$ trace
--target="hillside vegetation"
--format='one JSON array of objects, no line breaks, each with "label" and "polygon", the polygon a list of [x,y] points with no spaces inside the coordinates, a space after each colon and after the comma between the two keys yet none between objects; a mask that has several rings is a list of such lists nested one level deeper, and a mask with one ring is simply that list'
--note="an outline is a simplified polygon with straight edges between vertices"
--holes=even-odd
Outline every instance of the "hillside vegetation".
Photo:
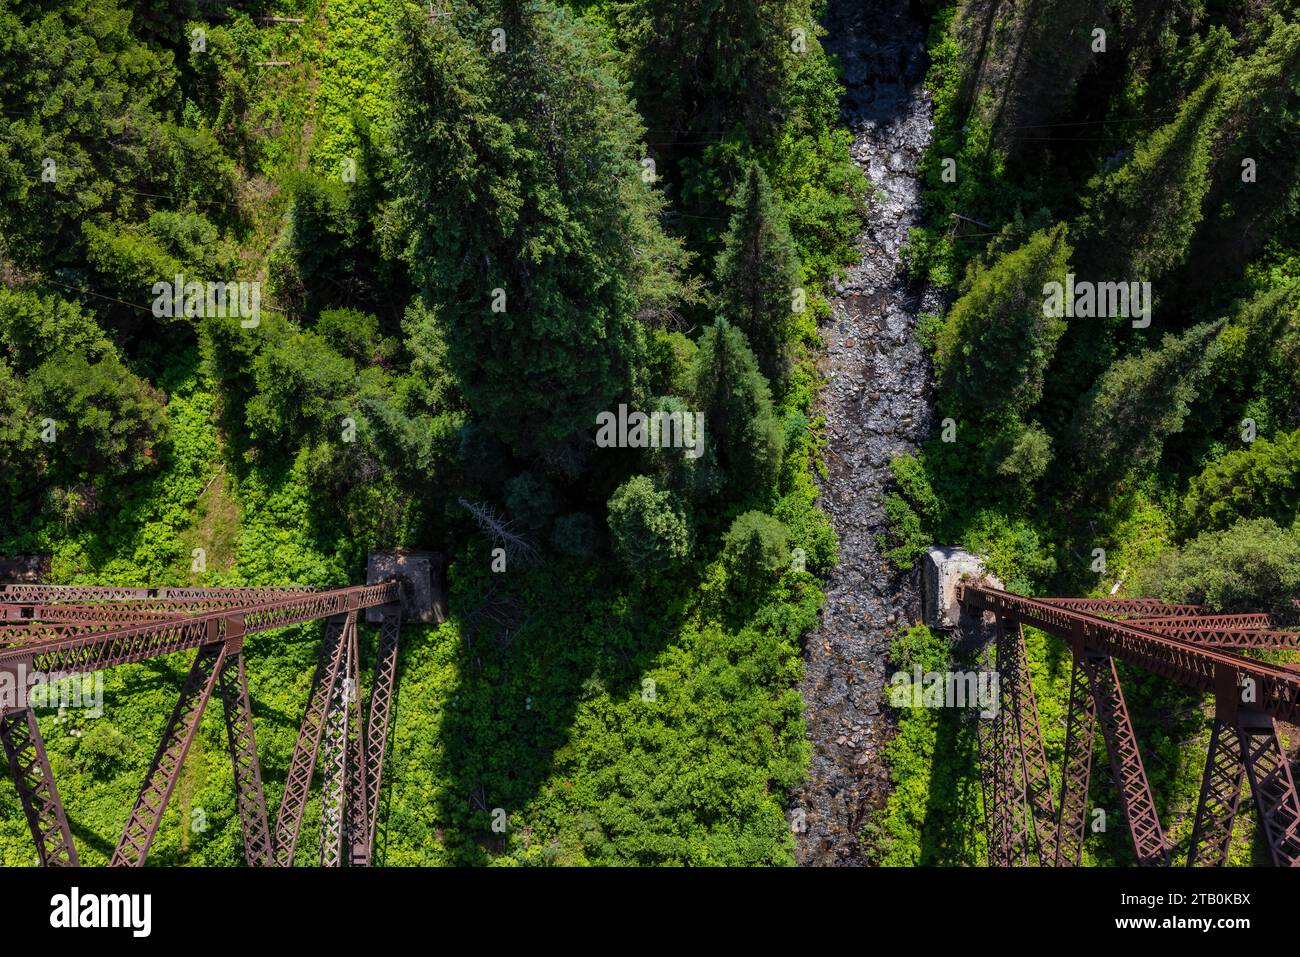
[{"label": "hillside vegetation", "polygon": [[[816,575],[837,561],[834,535],[814,503],[816,317],[826,312],[823,285],[848,260],[868,191],[838,122],[836,71],[818,44],[820,5],[809,0],[589,3],[456,2],[448,17],[396,0],[205,3],[0,0],[0,554],[49,553],[59,583],[338,585],[363,580],[368,548],[435,547],[449,554],[450,621],[406,631],[376,861],[392,864],[792,864],[794,847],[783,798],[806,768],[798,645],[823,600]],[[41,713],[41,725],[84,864],[107,861],[188,665],[179,656],[109,673],[102,715]],[[220,717],[211,708],[150,856],[158,864],[236,865],[243,856]],[[286,629],[251,641],[249,676],[270,806],[277,806],[315,659],[317,625]],[[705,441],[697,448],[602,443],[596,424],[620,408],[702,417]],[[0,864],[35,862],[16,795],[0,787]],[[208,283],[247,283],[244,307],[218,316],[201,302]]]},{"label": "hillside vegetation", "polygon": [[[910,251],[914,275],[944,287],[951,305],[923,323],[936,370],[936,434],[918,455],[894,461],[892,555],[905,567],[930,543],[959,544],[987,555],[988,568],[1016,592],[1051,595],[1141,595],[1293,617],[1300,588],[1300,458],[1295,454],[1300,414],[1300,23],[1291,0],[1254,3],[967,0],[934,7],[930,77],[937,130],[925,162],[929,224],[914,233]],[[897,863],[976,863],[983,859],[973,728],[945,715],[904,711],[891,762],[898,789],[872,836],[882,860]],[[1184,861],[1209,733],[1207,705],[1159,677],[1120,669],[1162,822]],[[1031,632],[1028,645],[1049,764],[1060,771],[1070,656],[1059,642]],[[1085,844],[1085,863],[1132,863],[1132,849],[1112,791],[1095,775],[1091,806],[1109,809],[1112,826]],[[902,665],[919,655],[948,659],[948,640],[921,629],[896,645]],[[1237,829],[1232,862],[1263,861],[1249,825]],[[1100,743],[1093,767],[1107,766]]]}]

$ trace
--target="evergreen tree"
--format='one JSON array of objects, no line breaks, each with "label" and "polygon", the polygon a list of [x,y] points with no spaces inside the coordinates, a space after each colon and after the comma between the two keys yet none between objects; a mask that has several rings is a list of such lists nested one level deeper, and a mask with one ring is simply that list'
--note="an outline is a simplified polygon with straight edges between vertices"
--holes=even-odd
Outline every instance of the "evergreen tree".
[{"label": "evergreen tree", "polygon": [[38,417],[33,414],[27,402],[22,383],[7,361],[0,356],[0,493],[0,515],[4,510],[3,506],[30,478],[32,474],[44,471],[45,456],[42,449],[48,447],[38,441]]},{"label": "evergreen tree", "polygon": [[1135,469],[1149,469],[1158,462],[1167,438],[1181,429],[1210,359],[1210,347],[1219,328],[1217,323],[1206,323],[1178,337],[1166,336],[1162,345],[1121,359],[1112,365],[1084,397],[1075,415],[1071,436],[1072,464],[1080,483],[1097,495]]},{"label": "evergreen tree", "polygon": [[1182,262],[1202,214],[1202,202],[1208,190],[1212,148],[1218,119],[1222,113],[1221,78],[1214,76],[1188,97],[1175,118],[1138,146],[1132,158],[1112,172],[1098,176],[1091,185],[1091,195],[1086,198],[1082,234],[1088,238],[1081,248],[1081,262],[1093,270],[1098,281],[1119,281],[1131,278],[1153,281]]},{"label": "evergreen tree", "polygon": [[155,104],[171,90],[175,76],[170,53],[157,51],[131,34],[132,11],[117,0],[8,0],[0,6],[0,90],[4,91],[0,138],[0,234],[7,238],[11,254],[26,265],[68,260],[81,247],[80,224],[86,216],[110,208],[120,212],[141,205],[135,191],[162,176],[168,136]]},{"label": "evergreen tree", "polygon": [[10,289],[0,286],[0,345],[20,373],[30,371],[46,359],[61,353],[80,352],[93,360],[115,353],[113,345],[93,317],[76,304],[67,301],[56,295],[49,295],[26,289]]},{"label": "evergreen tree", "polygon": [[1260,435],[1287,429],[1295,420],[1296,398],[1300,393],[1300,278],[1254,294],[1232,312],[1218,340],[1204,399],[1197,404],[1195,424],[1208,441],[1213,436],[1238,435],[1245,417],[1252,418]]},{"label": "evergreen tree", "polygon": [[690,532],[683,510],[674,503],[672,494],[656,487],[652,479],[646,476],[634,476],[618,488],[608,501],[608,520],[614,553],[633,574],[644,577],[669,572],[688,557],[690,550]]},{"label": "evergreen tree", "polygon": [[1000,257],[994,264],[975,273],[966,291],[951,308],[937,340],[937,375],[962,408],[984,413],[1006,409],[1023,415],[1042,395],[1045,372],[1067,323],[1060,315],[1046,315],[1046,283],[1055,282],[1064,285],[1071,252],[1064,223],[1052,228],[1035,233],[1020,247]]},{"label": "evergreen tree", "polygon": [[252,371],[256,392],[247,405],[246,417],[250,435],[255,441],[292,450],[298,440],[324,429],[336,435],[343,419],[356,411],[344,403],[356,390],[357,368],[352,361],[334,351],[317,333],[285,330],[284,334],[269,338],[254,360]]},{"label": "evergreen tree", "polygon": [[798,258],[779,199],[775,196],[759,164],[751,162],[733,200],[734,211],[716,267],[718,313],[743,331],[759,360],[761,368],[774,387],[781,390],[789,373],[793,331],[792,295],[802,280]]},{"label": "evergreen tree", "polygon": [[1212,182],[1204,203],[1206,221],[1196,234],[1184,273],[1188,287],[1199,290],[1225,278],[1236,278],[1287,215],[1294,215],[1300,202],[1300,154],[1294,134],[1300,122],[1300,26],[1274,14],[1259,26],[1263,41],[1249,55],[1233,62],[1224,80],[1225,114],[1218,137]]},{"label": "evergreen tree", "polygon": [[725,485],[730,500],[738,502],[760,501],[769,496],[775,485],[784,445],[784,437],[779,423],[773,415],[769,388],[741,331],[721,317],[701,335],[691,374],[691,396],[704,417],[706,469],[713,471],[718,479],[715,488]]},{"label": "evergreen tree", "polygon": [[[45,476],[45,462],[54,478],[110,477],[136,471],[158,460],[155,449],[166,440],[167,426],[162,396],[145,380],[133,374],[90,314],[61,298],[29,290],[11,290],[0,286],[0,356],[6,357],[0,379],[0,463],[26,461],[27,466],[12,473],[19,485],[28,485]],[[54,423],[54,442],[37,441],[46,418]]]},{"label": "evergreen tree", "polygon": [[676,244],[639,242],[656,224],[662,201],[641,178],[641,126],[623,90],[611,75],[601,43],[590,28],[548,5],[502,5],[506,51],[491,52],[486,30],[461,36],[449,17],[432,24],[421,11],[408,6],[399,23],[397,141],[401,152],[398,208],[409,232],[408,260],[413,274],[429,294],[447,331],[448,357],[471,407],[487,428],[521,452],[539,452],[594,424],[596,414],[634,391],[645,345],[636,315],[644,298],[664,299],[663,284],[675,282],[673,269],[660,258],[681,252]]},{"label": "evergreen tree", "polygon": [[669,143],[679,133],[694,130],[728,130],[737,124],[759,139],[773,128],[780,115],[785,88],[798,56],[792,49],[792,30],[800,27],[811,33],[812,18],[807,0],[629,0],[619,11],[620,33],[630,48],[633,93],[651,128]]},{"label": "evergreen tree", "polygon": [[1052,460],[1052,439],[1036,422],[1026,425],[1017,422],[1005,435],[1000,435],[991,445],[997,459],[994,469],[998,475],[1011,480],[1025,490],[1035,484],[1046,472]]},{"label": "evergreen tree", "polygon": [[136,471],[157,461],[156,447],[166,438],[166,421],[161,397],[147,382],[131,374],[115,355],[92,361],[80,353],[55,355],[33,370],[26,383],[32,411],[37,417],[54,420],[56,429],[54,445],[58,471],[62,476],[103,478]]},{"label": "evergreen tree", "polygon": [[1183,526],[1189,529],[1224,529],[1239,519],[1270,518],[1282,524],[1292,524],[1300,514],[1300,430],[1278,436],[1274,441],[1261,437],[1245,449],[1235,450],[1209,465],[1193,480],[1182,505]]},{"label": "evergreen tree", "polygon": [[739,515],[732,523],[723,540],[724,544],[722,556],[729,577],[742,593],[772,582],[790,564],[789,533],[785,525],[777,519],[763,512],[751,511]]}]

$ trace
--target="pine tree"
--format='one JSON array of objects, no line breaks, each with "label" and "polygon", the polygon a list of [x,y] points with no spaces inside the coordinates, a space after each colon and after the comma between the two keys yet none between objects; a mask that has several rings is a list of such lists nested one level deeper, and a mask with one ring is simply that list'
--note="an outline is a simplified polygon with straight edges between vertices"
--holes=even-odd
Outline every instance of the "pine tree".
[{"label": "pine tree", "polygon": [[1225,114],[1217,141],[1212,183],[1204,203],[1206,221],[1195,237],[1183,275],[1189,289],[1200,290],[1224,279],[1235,278],[1274,232],[1277,224],[1300,203],[1300,151],[1295,138],[1300,121],[1300,24],[1275,15],[1258,26],[1264,40],[1248,56],[1234,61],[1224,80]]},{"label": "pine tree", "polygon": [[797,55],[791,50],[793,28],[812,29],[812,17],[806,0],[629,0],[619,12],[619,31],[629,46],[633,91],[650,127],[671,142],[672,134],[694,130],[728,130],[738,124],[757,139],[773,129],[780,115],[782,98]]},{"label": "pine tree", "polygon": [[792,296],[802,279],[798,258],[779,199],[775,196],[759,164],[751,163],[739,186],[733,202],[734,211],[716,267],[719,314],[742,330],[756,353],[763,372],[778,391],[784,386],[790,368],[793,328]]},{"label": "pine tree", "polygon": [[714,470],[720,480],[715,487],[725,484],[730,502],[763,501],[774,489],[784,445],[783,433],[773,414],[769,387],[759,371],[756,360],[741,331],[723,319],[719,319],[701,335],[691,374],[691,395],[704,419],[706,468]]},{"label": "pine tree", "polygon": [[161,396],[145,381],[133,375],[114,354],[93,362],[83,353],[59,353],[45,361],[28,375],[26,387],[33,413],[56,422],[57,472],[68,478],[112,476],[137,471],[157,461],[155,448],[167,438],[167,424]]},{"label": "pine tree", "polygon": [[[114,476],[138,470],[158,460],[154,450],[167,439],[167,422],[161,394],[127,368],[114,345],[89,313],[57,296],[29,290],[11,290],[0,286],[0,354],[5,364],[0,377],[0,463],[24,461],[27,465],[11,474],[18,486],[46,477],[46,462],[53,477],[74,480],[84,476]],[[45,418],[54,422],[55,442],[36,441]]]},{"label": "pine tree", "polygon": [[629,479],[618,488],[608,501],[608,521],[614,553],[635,576],[650,576],[669,572],[689,556],[691,545],[690,529],[683,511],[675,502],[672,493],[657,488],[651,477],[638,475]]},{"label": "pine tree", "polygon": [[158,101],[170,92],[176,78],[170,53],[161,53],[131,34],[131,6],[115,0],[60,0],[51,3],[22,0],[0,6],[0,90],[4,91],[0,136],[0,234],[5,236],[12,255],[25,265],[67,260],[81,248],[80,223],[92,213],[112,209],[119,213],[141,205],[135,189],[149,189],[142,182],[160,180],[168,152],[168,132],[156,110]]},{"label": "pine tree", "polygon": [[1043,391],[1044,375],[1066,323],[1062,317],[1045,315],[1045,285],[1051,281],[1064,284],[1071,252],[1064,223],[1034,234],[1021,246],[974,275],[965,294],[952,306],[937,339],[938,376],[963,409],[986,413],[1008,410],[1023,414],[1039,400]]},{"label": "pine tree", "polygon": [[0,493],[0,514],[4,513],[4,506],[33,473],[39,474],[45,470],[47,444],[38,441],[37,417],[28,405],[22,382],[4,358],[0,356]]},{"label": "pine tree", "polygon": [[1082,399],[1071,430],[1071,463],[1082,486],[1097,495],[1134,470],[1151,468],[1159,461],[1166,439],[1181,429],[1212,355],[1211,345],[1219,329],[1219,323],[1205,323],[1178,337],[1166,336],[1161,346],[1129,356],[1114,363]]},{"label": "pine tree", "polygon": [[643,300],[674,280],[671,259],[681,247],[637,241],[653,230],[663,200],[641,179],[641,126],[622,88],[611,75],[600,41],[590,28],[548,5],[503,4],[505,52],[491,52],[488,30],[460,35],[449,17],[432,24],[415,8],[406,9],[399,27],[397,142],[401,151],[398,210],[409,233],[408,262],[446,328],[449,361],[471,407],[489,430],[522,453],[544,449],[593,424],[597,413],[635,390],[645,339],[636,316]]},{"label": "pine tree", "polygon": [[1202,202],[1208,189],[1212,146],[1218,119],[1222,113],[1221,78],[1214,76],[1185,100],[1174,120],[1151,135],[1124,165],[1093,180],[1086,202],[1082,234],[1088,238],[1080,247],[1081,263],[1095,271],[1097,281],[1154,280],[1182,262],[1202,214]]}]

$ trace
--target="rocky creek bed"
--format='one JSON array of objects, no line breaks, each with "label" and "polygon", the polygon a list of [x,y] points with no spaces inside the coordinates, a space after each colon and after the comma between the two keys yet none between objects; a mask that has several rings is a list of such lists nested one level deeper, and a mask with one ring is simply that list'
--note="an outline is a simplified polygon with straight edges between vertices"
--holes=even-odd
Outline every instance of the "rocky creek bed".
[{"label": "rocky creek bed", "polygon": [[831,0],[826,19],[825,48],[839,57],[844,73],[843,119],[854,133],[853,159],[867,174],[875,191],[859,243],[861,259],[834,288],[831,319],[820,329],[827,347],[821,367],[828,380],[817,410],[826,417],[828,478],[820,484],[821,506],[829,515],[840,541],[840,564],[827,581],[828,599],[818,627],[805,640],[803,694],[812,752],[809,778],[792,796],[791,811],[802,812],[802,827],[796,827],[797,859],[804,865],[847,865],[868,863],[858,836],[871,811],[882,807],[890,787],[881,752],[893,732],[883,693],[889,669],[887,655],[893,636],[920,617],[918,576],[895,571],[883,558],[876,538],[886,529],[883,500],[891,480],[888,464],[893,455],[915,448],[930,431],[929,364],[913,330],[917,314],[940,307],[936,294],[908,281],[901,254],[910,229],[922,217],[916,167],[929,141],[932,124],[929,97],[921,85],[926,68],[925,25],[906,0]]}]

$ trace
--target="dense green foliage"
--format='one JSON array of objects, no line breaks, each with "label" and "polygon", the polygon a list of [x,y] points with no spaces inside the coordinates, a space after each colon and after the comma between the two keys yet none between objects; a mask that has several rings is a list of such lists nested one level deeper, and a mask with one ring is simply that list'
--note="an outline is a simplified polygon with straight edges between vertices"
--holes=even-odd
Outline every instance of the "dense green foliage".
[{"label": "dense green foliage", "polygon": [[[935,433],[919,453],[893,462],[898,488],[887,500],[889,558],[905,568],[930,544],[960,545],[984,555],[988,569],[1016,591],[1056,595],[1151,595],[1288,616],[1297,593],[1295,435],[1300,422],[1297,358],[1300,228],[1294,143],[1300,112],[1296,7],[1291,2],[1131,4],[1069,0],[1042,3],[959,0],[936,13],[930,43],[936,133],[923,162],[930,223],[914,231],[909,253],[914,271],[949,290],[949,306],[919,325],[938,372]],[[897,791],[865,837],[891,862],[973,863],[982,859],[972,726],[921,709],[903,712],[889,759]],[[1212,711],[1210,703],[1152,675],[1121,671],[1161,817],[1179,854],[1188,839]],[[1059,774],[1070,656],[1058,641],[1031,632],[1028,647],[1049,767]],[[1127,863],[1133,854],[1121,826],[1086,840],[1085,863]],[[1235,836],[1230,861],[1245,864],[1261,853],[1251,827]],[[1077,296],[1050,316],[1050,288],[1064,273]],[[1113,796],[1098,787],[1091,802],[1112,812]],[[925,642],[913,634],[897,640],[900,650]],[[954,649],[954,667],[975,667]]]},{"label": "dense green foliage", "polygon": [[1066,324],[1061,317],[1044,315],[1043,288],[1049,282],[1064,283],[1071,250],[1065,242],[1065,226],[1059,224],[1053,231],[1036,233],[1020,248],[999,259],[995,265],[976,274],[964,294],[949,311],[936,342],[938,378],[963,410],[975,414],[1004,411],[1025,412],[1034,405],[1042,395],[1044,373]]},{"label": "dense green foliage", "polygon": [[[824,283],[850,260],[866,193],[837,114],[838,83],[808,3],[701,5],[467,2],[446,18],[400,0],[168,5],[0,0],[0,555],[49,554],[55,583],[336,585],[363,579],[368,548],[431,547],[447,552],[450,619],[438,628],[406,628],[377,853],[386,864],[790,864],[794,854],[784,801],[807,767],[798,649],[823,600],[816,577],[836,563],[836,538],[815,503],[819,445],[813,351]],[[177,656],[107,673],[103,715],[39,713],[84,864],[105,862],[189,663]],[[157,864],[237,864],[243,855],[220,716],[209,709],[150,855]],[[278,804],[315,661],[318,626],[299,626],[250,640],[249,679],[269,805]],[[598,414],[623,407],[700,420],[699,444],[594,443]],[[260,283],[260,315],[212,314],[201,305],[157,316],[155,283]],[[14,795],[0,792],[0,863],[31,864],[30,840]],[[363,659],[372,660],[375,634],[363,628]],[[319,805],[312,801],[303,834],[319,826]],[[689,55],[662,57],[675,35]]]},{"label": "dense green foliage", "polygon": [[610,499],[608,520],[614,552],[632,573],[653,576],[671,571],[674,565],[685,559],[691,550],[690,532],[683,514],[675,507],[670,493],[656,489],[652,480],[645,476],[635,476],[619,487]]},{"label": "dense green foliage", "polygon": [[1297,617],[1293,601],[1300,588],[1300,526],[1281,528],[1269,518],[1241,520],[1224,530],[1203,532],[1180,549],[1169,550],[1141,572],[1138,583],[1146,593],[1173,601],[1204,603],[1218,612],[1270,611],[1280,622],[1288,622]]},{"label": "dense green foliage", "polygon": [[724,537],[723,562],[730,580],[740,583],[753,582],[761,592],[766,580],[776,578],[789,563],[790,554],[787,529],[779,520],[760,512],[746,512],[736,518]]},{"label": "dense green foliage", "polygon": [[1193,478],[1182,506],[1182,519],[1190,529],[1225,529],[1240,519],[1252,515],[1284,523],[1300,513],[1300,431],[1279,435],[1275,443],[1261,438],[1247,449],[1233,451],[1206,466],[1200,475]]},{"label": "dense green foliage", "polygon": [[[650,258],[675,252],[673,245],[654,239],[640,246],[662,204],[639,175],[640,123],[625,96],[596,56],[596,37],[560,10],[506,16],[507,50],[487,56],[474,47],[481,37],[449,26],[430,29],[428,18],[408,8],[400,25],[397,140],[400,145],[397,214],[411,235],[407,255],[415,278],[437,303],[448,334],[448,356],[469,402],[487,428],[517,451],[530,452],[560,442],[589,425],[616,397],[631,393],[644,348],[636,311],[646,283],[662,280],[673,268]],[[546,102],[547,120],[538,122],[538,102]],[[449,114],[466,117],[462,124],[446,124]]]}]

